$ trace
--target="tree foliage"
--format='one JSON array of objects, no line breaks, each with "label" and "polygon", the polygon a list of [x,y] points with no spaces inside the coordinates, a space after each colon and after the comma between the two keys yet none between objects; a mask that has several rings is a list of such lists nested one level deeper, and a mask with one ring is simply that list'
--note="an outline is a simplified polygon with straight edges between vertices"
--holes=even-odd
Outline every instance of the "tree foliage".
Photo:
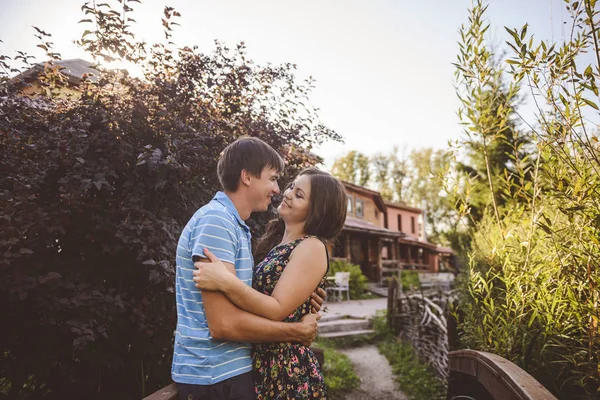
[{"label": "tree foliage", "polygon": [[[428,234],[433,242],[448,244],[454,244],[459,224],[451,199],[447,194],[448,177],[456,167],[447,151],[428,148],[414,149],[406,157],[395,145],[389,153],[377,153],[369,157],[363,155],[359,157],[366,159],[367,172],[361,172],[360,176],[368,176],[372,178],[364,185],[378,191],[385,200],[399,202],[419,207],[425,205],[426,225]],[[335,160],[332,170],[334,175],[354,183],[359,183],[358,175],[355,161],[359,153],[351,151],[345,155]]]},{"label": "tree foliage", "polygon": [[[0,56],[0,220],[2,260],[0,264],[0,312],[4,319],[1,332],[0,395],[12,398],[140,398],[168,382],[175,322],[174,259],[177,239],[188,218],[219,189],[215,168],[221,149],[241,135],[257,136],[271,144],[286,159],[288,176],[319,161],[306,150],[324,140],[339,140],[339,135],[320,124],[315,109],[308,106],[313,81],[298,81],[292,64],[260,66],[250,60],[243,43],[231,49],[217,41],[213,53],[203,55],[196,48],[138,42],[128,29],[133,21],[133,1],[83,6],[86,28],[79,43],[96,61],[113,58],[131,61],[143,69],[145,76],[137,78],[98,66],[94,79],[84,78],[75,89],[59,70],[49,34],[37,29],[48,56],[40,75],[41,94],[33,99],[22,94],[24,82],[9,77],[34,63],[25,51],[14,57]],[[162,25],[168,41],[180,14],[166,6]],[[256,215],[252,226],[258,231],[266,216]],[[73,88],[76,96],[63,95]]]},{"label": "tree foliage", "polygon": [[366,186],[370,180],[371,174],[368,157],[362,153],[354,150],[347,152],[347,154],[336,159],[332,167],[332,174],[342,180],[361,186]]},{"label": "tree foliage", "polygon": [[[469,25],[461,27],[460,54],[456,63],[460,97],[463,101],[461,112],[470,140],[461,149],[469,153],[472,141],[479,143],[483,154],[473,163],[476,169],[485,170],[488,188],[487,206],[476,210],[468,197],[471,187],[482,182],[465,181],[458,213],[472,217],[470,267],[460,306],[464,344],[472,348],[496,353],[519,364],[562,399],[594,399],[600,396],[600,332],[598,328],[600,292],[600,165],[598,137],[586,115],[597,114],[598,89],[596,80],[600,73],[599,16],[595,1],[586,0],[579,2],[565,2],[571,20],[571,34],[562,43],[536,42],[527,25],[520,29],[506,28],[512,38],[508,43],[510,50],[505,76],[510,80],[507,99],[520,93],[528,95],[537,108],[536,121],[522,120],[531,132],[534,146],[524,148],[518,140],[502,150],[509,162],[496,157],[492,139],[500,135],[502,147],[508,142],[506,132],[515,131],[510,115],[515,115],[517,104],[501,97],[499,102],[488,96],[498,80],[499,71],[490,62],[493,55],[483,36],[488,27],[483,24],[486,6],[478,0],[469,12]],[[594,55],[590,64],[582,57],[589,52]]]}]

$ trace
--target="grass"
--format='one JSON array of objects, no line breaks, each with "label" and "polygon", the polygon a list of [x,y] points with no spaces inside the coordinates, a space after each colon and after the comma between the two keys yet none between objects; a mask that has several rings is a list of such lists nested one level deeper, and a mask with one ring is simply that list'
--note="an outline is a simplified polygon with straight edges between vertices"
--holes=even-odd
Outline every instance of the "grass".
[{"label": "grass", "polygon": [[356,297],[357,298],[350,298],[353,300],[363,300],[378,299],[382,297],[378,295],[368,291],[366,291],[364,292]]},{"label": "grass", "polygon": [[391,365],[393,374],[395,375],[401,391],[405,393],[410,400],[433,400],[438,399],[442,400],[446,398],[446,391],[443,384],[436,376],[429,365],[420,360],[413,349],[411,345],[400,341],[393,337],[389,337],[384,341],[378,344],[379,351],[387,358]]},{"label": "grass", "polygon": [[321,347],[324,351],[325,362],[323,366],[323,372],[329,395],[332,399],[339,399],[343,398],[345,394],[359,387],[360,385],[360,379],[356,374],[349,358],[345,355],[337,351],[328,340],[319,339],[319,341],[312,344],[316,347]]}]

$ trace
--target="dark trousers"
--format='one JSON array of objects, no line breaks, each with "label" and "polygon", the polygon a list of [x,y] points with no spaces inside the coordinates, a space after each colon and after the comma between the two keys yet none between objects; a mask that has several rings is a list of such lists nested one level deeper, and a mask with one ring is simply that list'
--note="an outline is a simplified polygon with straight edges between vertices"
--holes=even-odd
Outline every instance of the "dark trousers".
[{"label": "dark trousers", "polygon": [[255,400],[254,389],[254,384],[252,372],[248,372],[241,375],[236,376],[221,382],[211,385],[197,385],[177,383],[178,399],[181,400]]}]

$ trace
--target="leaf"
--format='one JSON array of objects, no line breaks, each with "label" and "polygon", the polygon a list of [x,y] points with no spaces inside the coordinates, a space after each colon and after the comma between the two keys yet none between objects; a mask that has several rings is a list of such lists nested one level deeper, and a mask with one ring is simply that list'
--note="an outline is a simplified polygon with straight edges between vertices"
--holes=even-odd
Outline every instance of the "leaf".
[{"label": "leaf", "polygon": [[525,37],[527,32],[528,26],[528,24],[525,24],[521,32],[520,38],[522,39],[520,40],[524,40]]},{"label": "leaf", "polygon": [[147,260],[141,263],[144,265],[156,265],[156,262],[152,259],[148,259],[150,260]]},{"label": "leaf", "polygon": [[42,30],[35,26],[32,26],[40,35],[45,36],[51,36],[51,35]]},{"label": "leaf", "polygon": [[537,225],[548,234],[551,235],[553,234],[553,231],[546,225],[540,222],[537,222]]},{"label": "leaf", "polygon": [[22,248],[18,251],[22,254],[32,254],[35,253],[31,250],[27,248]]},{"label": "leaf", "polygon": [[599,110],[598,104],[597,106],[593,101],[592,103],[592,101],[582,97],[582,100],[588,105],[597,110]]}]

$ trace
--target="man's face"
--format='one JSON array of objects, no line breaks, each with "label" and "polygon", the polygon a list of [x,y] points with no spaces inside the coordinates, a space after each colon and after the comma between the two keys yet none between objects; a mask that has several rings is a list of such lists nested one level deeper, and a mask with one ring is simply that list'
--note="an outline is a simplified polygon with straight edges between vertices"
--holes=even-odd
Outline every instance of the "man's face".
[{"label": "man's face", "polygon": [[279,194],[280,190],[278,185],[279,173],[274,169],[269,167],[265,167],[262,172],[259,178],[252,176],[251,177],[249,188],[250,196],[253,206],[253,212],[259,212],[266,211],[271,203],[272,197]]}]

